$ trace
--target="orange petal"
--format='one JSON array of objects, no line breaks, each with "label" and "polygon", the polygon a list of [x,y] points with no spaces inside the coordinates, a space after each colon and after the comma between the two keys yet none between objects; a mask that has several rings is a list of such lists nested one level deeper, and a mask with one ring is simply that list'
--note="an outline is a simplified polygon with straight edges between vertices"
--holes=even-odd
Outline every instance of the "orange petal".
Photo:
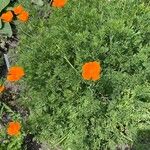
[{"label": "orange petal", "polygon": [[0,87],[0,93],[2,93],[5,89],[5,88],[2,84]]},{"label": "orange petal", "polygon": [[67,3],[67,0],[53,0],[52,5],[54,7],[60,8],[65,6],[64,5]]},{"label": "orange petal", "polygon": [[90,80],[91,78],[91,74],[86,72],[84,72],[83,71],[82,76],[85,80]]},{"label": "orange petal", "polygon": [[11,122],[8,124],[7,133],[8,134],[11,136],[17,136],[20,132],[21,126],[19,122]]},{"label": "orange petal", "polygon": [[8,75],[7,78],[8,81],[12,82],[17,81],[21,79],[21,76],[12,75]]},{"label": "orange petal", "polygon": [[13,15],[11,11],[7,11],[7,12],[2,14],[0,18],[1,20],[2,18],[3,22],[11,22],[13,18]]},{"label": "orange petal", "polygon": [[82,67],[82,77],[87,80],[91,80],[89,79],[94,80],[98,80],[100,77],[101,67],[99,62],[93,61],[95,62],[91,62],[85,63]]},{"label": "orange petal", "polygon": [[96,81],[96,80],[100,79],[100,74],[98,73],[97,75],[96,73],[92,75],[92,80]]},{"label": "orange petal", "polygon": [[29,13],[25,11],[22,12],[22,13],[17,16],[17,17],[20,21],[25,22],[27,21],[29,17]]},{"label": "orange petal", "polygon": [[14,67],[9,68],[8,74],[15,74],[20,75],[24,75],[24,69],[23,68],[18,66],[14,66]]},{"label": "orange petal", "polygon": [[19,6],[14,7],[13,11],[15,15],[17,15],[22,14],[20,13],[24,11],[24,10],[22,6],[23,5],[19,5]]}]

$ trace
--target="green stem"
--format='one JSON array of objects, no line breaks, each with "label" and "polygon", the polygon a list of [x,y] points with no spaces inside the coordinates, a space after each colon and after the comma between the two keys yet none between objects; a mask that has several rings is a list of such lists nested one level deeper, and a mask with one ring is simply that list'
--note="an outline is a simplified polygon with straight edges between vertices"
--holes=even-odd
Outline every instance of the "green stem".
[{"label": "green stem", "polygon": [[74,67],[69,61],[65,55],[64,58],[67,62],[73,69],[78,75],[79,73],[78,72]]},{"label": "green stem", "polygon": [[55,143],[55,147],[59,145],[61,143],[66,139],[68,134],[65,135],[65,136],[60,139],[57,143],[56,145]]}]

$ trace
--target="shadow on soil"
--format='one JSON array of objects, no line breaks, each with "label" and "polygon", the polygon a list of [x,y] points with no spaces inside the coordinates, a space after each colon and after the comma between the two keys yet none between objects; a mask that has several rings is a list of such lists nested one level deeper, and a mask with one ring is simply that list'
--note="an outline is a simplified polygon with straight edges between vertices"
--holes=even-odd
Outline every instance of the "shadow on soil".
[{"label": "shadow on soil", "polygon": [[38,142],[34,140],[34,136],[30,134],[29,134],[25,137],[24,142],[22,146],[22,149],[31,150],[40,150],[41,148],[41,144],[40,143],[36,143]]},{"label": "shadow on soil", "polygon": [[136,140],[133,145],[133,150],[150,150],[150,129],[146,130],[140,130],[138,131]]}]

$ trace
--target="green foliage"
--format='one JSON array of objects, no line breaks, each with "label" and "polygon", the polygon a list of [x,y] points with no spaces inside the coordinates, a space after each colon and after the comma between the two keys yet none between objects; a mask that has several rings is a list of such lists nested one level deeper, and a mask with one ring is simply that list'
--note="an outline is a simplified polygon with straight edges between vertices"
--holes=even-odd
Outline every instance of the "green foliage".
[{"label": "green foliage", "polygon": [[0,29],[0,34],[7,35],[9,37],[11,37],[13,33],[12,34],[12,29],[10,25],[10,23],[4,23],[2,29]]},{"label": "green foliage", "polygon": [[[48,142],[53,147],[61,146],[63,150],[114,150],[117,144],[122,144],[124,143],[133,144],[136,139],[136,133],[140,130],[147,128],[150,129],[150,68],[149,64],[150,60],[150,48],[149,44],[150,32],[150,6],[148,2],[143,0],[121,1],[113,0],[109,1],[101,0],[88,0],[77,1],[73,0],[68,2],[66,6],[62,9],[52,9],[52,13],[48,20],[42,17],[37,15],[36,7],[30,12],[32,16],[37,16],[30,19],[30,23],[23,27],[20,33],[22,39],[18,48],[20,55],[19,64],[25,67],[26,77],[23,84],[27,84],[27,89],[21,99],[22,102],[30,108],[30,114],[27,127],[39,140]],[[95,82],[87,81],[83,80],[81,74],[82,65],[86,62],[100,60],[102,67],[102,76],[100,80]],[[29,2],[25,1],[26,7],[30,7]],[[44,6],[42,9],[45,10]]]},{"label": "green foliage", "polygon": [[0,0],[0,5],[1,3],[0,8],[0,13],[5,7],[6,9],[6,7],[10,2],[10,0]]},{"label": "green foliage", "polygon": [[44,4],[43,0],[31,0],[31,2],[39,6],[43,6]]},{"label": "green foliage", "polygon": [[[4,35],[10,37],[12,36],[12,31],[11,27],[9,23],[6,23],[2,22],[1,18],[0,21],[0,35]],[[6,10],[10,3],[10,0],[0,0],[0,13],[1,15],[3,11]]]}]

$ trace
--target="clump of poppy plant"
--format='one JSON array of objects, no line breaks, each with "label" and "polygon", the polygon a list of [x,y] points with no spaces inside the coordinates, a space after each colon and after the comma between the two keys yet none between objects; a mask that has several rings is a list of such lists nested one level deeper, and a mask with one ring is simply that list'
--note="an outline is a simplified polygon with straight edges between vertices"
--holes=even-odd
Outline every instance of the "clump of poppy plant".
[{"label": "clump of poppy plant", "polygon": [[7,130],[7,134],[11,136],[18,136],[20,134],[21,124],[18,122],[16,122],[12,121],[14,122],[9,122]]},{"label": "clump of poppy plant", "polygon": [[82,75],[83,79],[88,80],[93,80],[94,81],[99,79],[100,77],[101,70],[102,70],[99,62],[93,61],[95,62],[91,62],[85,63],[82,67]]},{"label": "clump of poppy plant", "polygon": [[[50,36],[38,37],[31,40],[35,43],[40,39],[40,43],[44,43],[44,53],[43,47],[38,44],[31,45],[32,53],[25,51],[19,55],[20,63],[26,66],[30,75],[26,77],[27,88],[31,90],[29,94],[22,97],[21,101],[23,101],[30,110],[37,110],[38,116],[35,112],[30,119],[32,127],[36,129],[37,125],[41,131],[34,131],[36,138],[45,139],[47,143],[51,143],[51,139],[57,144],[59,139],[66,139],[58,145],[64,150],[71,149],[78,150],[95,149],[115,149],[119,142],[124,143],[133,144],[135,135],[135,130],[139,130],[140,123],[139,118],[144,121],[142,128],[146,128],[149,121],[149,108],[148,106],[150,89],[149,81],[149,67],[147,54],[148,50],[147,30],[148,26],[147,18],[149,9],[146,3],[131,1],[126,1],[125,6],[123,0],[118,3],[111,3],[107,1],[101,1],[95,0],[91,1],[83,0],[71,0],[70,7],[66,7],[63,15],[61,11],[57,11],[56,15],[52,15],[38,32],[39,35],[47,35],[47,31],[44,27],[51,29]],[[26,34],[22,34],[23,38],[19,49],[26,49],[26,45],[30,45],[31,42]],[[36,32],[37,26],[40,28],[42,24],[35,26],[30,26],[31,30]],[[38,18],[31,19],[31,24],[38,22]],[[27,101],[30,94],[32,98],[32,103]],[[29,25],[23,29],[28,31]],[[120,8],[120,5],[124,6],[124,10]],[[134,23],[137,18],[141,20]],[[40,20],[45,22],[45,17]],[[39,120],[45,122],[39,124]],[[99,58],[102,62],[97,61]],[[137,33],[137,26],[139,32]],[[53,128],[49,125],[52,124]],[[78,74],[80,69],[80,74]]]}]

